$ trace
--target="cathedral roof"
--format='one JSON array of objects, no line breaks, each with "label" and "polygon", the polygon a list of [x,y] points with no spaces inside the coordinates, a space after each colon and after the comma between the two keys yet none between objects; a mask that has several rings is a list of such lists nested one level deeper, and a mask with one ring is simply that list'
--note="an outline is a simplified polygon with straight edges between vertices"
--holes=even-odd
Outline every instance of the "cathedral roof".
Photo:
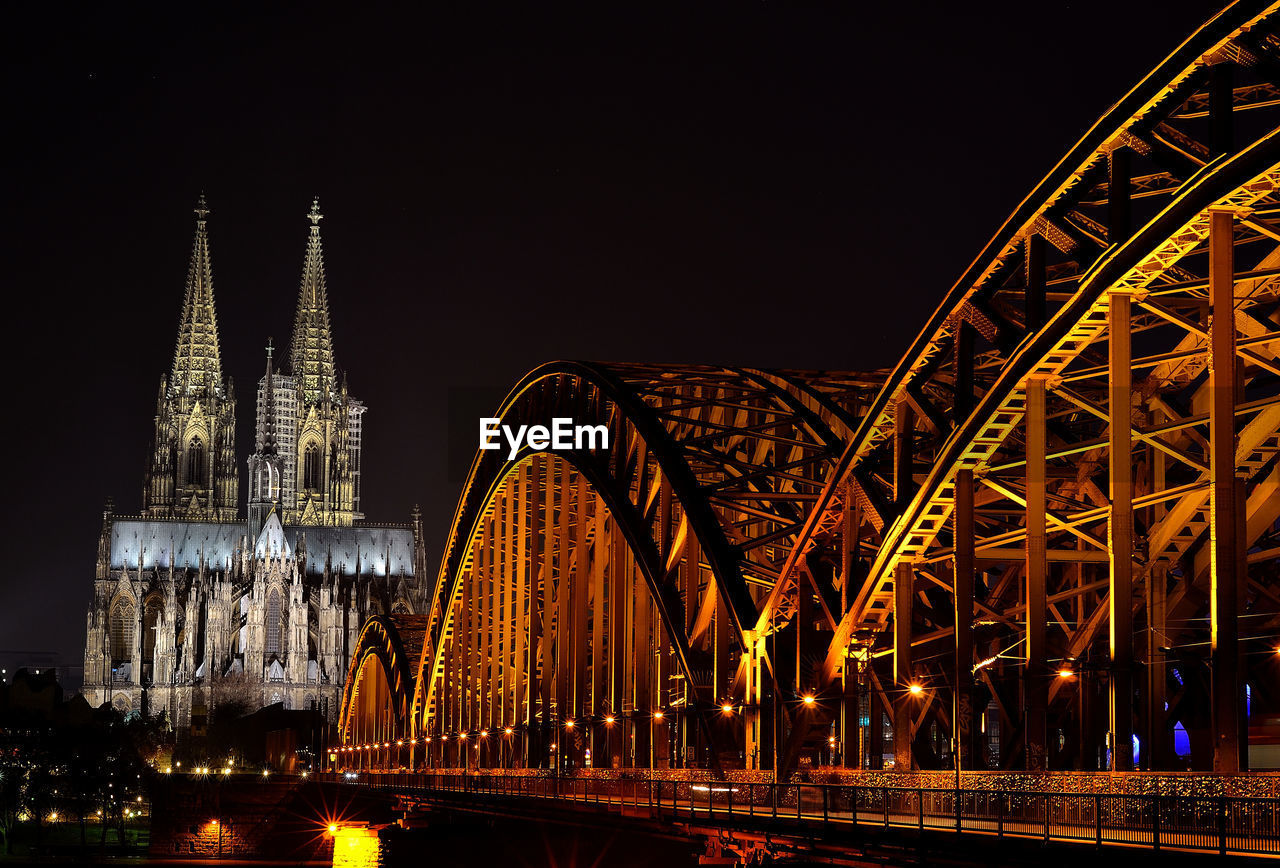
[{"label": "cathedral roof", "polygon": [[[244,522],[226,523],[194,522],[159,519],[126,519],[117,517],[111,522],[110,569],[137,569],[140,552],[143,569],[169,568],[198,568],[202,556],[211,570],[228,569],[247,533]],[[407,576],[415,575],[414,542],[412,528],[376,525],[360,525],[347,527],[282,525],[285,544],[297,552],[300,537],[305,536],[308,575],[323,575],[327,558],[331,557],[333,574],[383,576],[403,573]]]},{"label": "cathedral roof", "polygon": [[209,247],[205,221],[209,211],[202,193],[195,211],[197,219],[194,245],[189,268],[170,385],[177,391],[188,394],[199,394],[209,390],[220,392],[222,388],[222,376]]},{"label": "cathedral roof", "polygon": [[272,509],[256,542],[255,549],[255,557],[260,559],[271,558],[291,558],[293,550],[285,537],[283,528],[276,511]]},{"label": "cathedral roof", "polygon": [[319,210],[317,197],[308,216],[311,222],[292,340],[290,364],[307,403],[319,402],[335,391],[335,363],[327,300],[324,263],[319,224],[323,216]]}]

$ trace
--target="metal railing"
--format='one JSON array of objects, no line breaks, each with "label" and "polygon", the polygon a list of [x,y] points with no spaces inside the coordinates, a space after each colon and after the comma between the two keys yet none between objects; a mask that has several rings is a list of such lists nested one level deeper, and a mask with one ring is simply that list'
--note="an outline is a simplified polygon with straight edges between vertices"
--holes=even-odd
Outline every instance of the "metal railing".
[{"label": "metal railing", "polygon": [[339,772],[323,776],[330,781],[407,793],[459,793],[479,798],[498,797],[568,800],[619,811],[643,809],[649,816],[721,824],[744,821],[779,822],[808,826],[869,826],[957,832],[1016,838],[1239,854],[1280,856],[1280,799],[1271,798],[1040,792],[793,783],[763,783],[632,778],[559,777],[535,775],[385,772],[362,772],[351,778]]}]

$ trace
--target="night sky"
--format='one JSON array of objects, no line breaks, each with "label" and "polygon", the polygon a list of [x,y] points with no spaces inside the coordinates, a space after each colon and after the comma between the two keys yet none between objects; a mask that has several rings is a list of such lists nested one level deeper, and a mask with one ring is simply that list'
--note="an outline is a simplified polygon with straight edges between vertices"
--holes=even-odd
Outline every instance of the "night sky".
[{"label": "night sky", "polygon": [[848,369],[891,368],[937,302],[1010,212],[1094,120],[1215,11],[1216,3],[1047,2],[1028,3],[818,3],[648,4],[591,12],[535,3],[514,9],[467,3],[467,20],[391,11],[329,14],[316,2],[227,11],[214,3],[146,11],[131,4],[31,4],[7,11],[0,43],[5,109],[1,276],[10,313],[4,341],[9,473],[0,586],[0,660],[10,667],[45,651],[78,668],[104,500],[136,513],[160,378],[170,370],[199,194],[205,190],[224,371],[236,379],[241,477],[252,446],[253,394],[268,337],[288,345],[313,194],[320,195],[336,361],[366,404],[363,506],[370,520],[406,521],[414,503],[422,504],[432,569],[443,547],[467,457],[449,467],[450,404],[467,428],[531,367],[556,358]]}]

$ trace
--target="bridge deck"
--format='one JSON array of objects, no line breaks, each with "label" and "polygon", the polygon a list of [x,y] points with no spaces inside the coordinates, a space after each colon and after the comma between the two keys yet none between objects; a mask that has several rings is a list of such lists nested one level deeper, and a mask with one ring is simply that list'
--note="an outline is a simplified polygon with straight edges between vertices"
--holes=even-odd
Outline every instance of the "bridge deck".
[{"label": "bridge deck", "polygon": [[733,828],[769,823],[824,831],[856,826],[958,832],[962,834],[1124,847],[1280,858],[1280,799],[1269,798],[1130,795],[833,785],[794,783],[778,784],[647,779],[563,778],[522,775],[474,775],[418,773],[366,773],[351,777],[331,775],[338,782],[386,790],[408,797],[450,793],[478,800],[502,799],[573,802],[680,824]]}]

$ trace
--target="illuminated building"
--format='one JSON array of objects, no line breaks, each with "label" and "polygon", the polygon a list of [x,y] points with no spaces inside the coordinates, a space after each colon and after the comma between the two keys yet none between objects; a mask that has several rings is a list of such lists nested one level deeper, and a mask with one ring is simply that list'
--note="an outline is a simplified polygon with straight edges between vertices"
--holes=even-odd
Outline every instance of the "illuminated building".
[{"label": "illuminated building", "polygon": [[423,605],[424,548],[417,512],[410,525],[382,526],[361,523],[359,482],[363,404],[351,397],[335,363],[319,225],[322,215],[314,202],[287,372],[276,369],[268,346],[266,371],[258,387],[255,451],[249,460],[246,522],[239,509],[234,434],[236,405],[232,381],[223,376],[213,289],[206,206],[202,196],[196,211],[196,233],[172,370],[161,382],[153,447],[145,477],[142,515],[125,517],[106,510],[99,544],[93,598],[87,617],[84,693],[92,705],[109,702],[122,710],[166,711],[181,735],[196,727],[218,699],[209,687],[212,677],[243,672],[254,701],[303,709],[316,700],[335,710],[360,623],[371,614],[419,611]]}]

